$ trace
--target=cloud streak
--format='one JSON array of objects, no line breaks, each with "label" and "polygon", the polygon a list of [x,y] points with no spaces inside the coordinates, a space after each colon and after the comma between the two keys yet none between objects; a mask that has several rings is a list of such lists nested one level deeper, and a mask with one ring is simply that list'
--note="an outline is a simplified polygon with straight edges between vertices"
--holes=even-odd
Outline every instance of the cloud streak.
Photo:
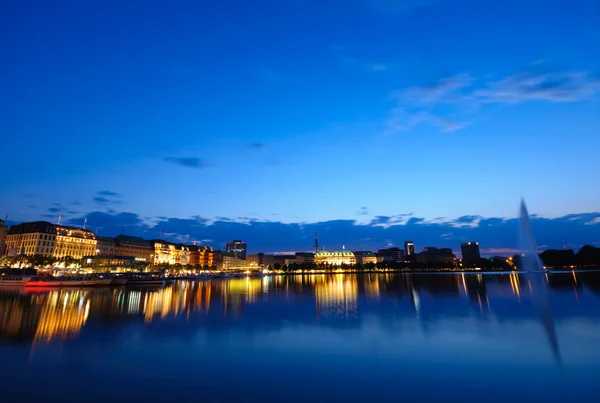
[{"label": "cloud streak", "polygon": [[183,167],[188,168],[200,169],[208,167],[209,165],[206,161],[200,158],[192,157],[165,157],[164,160],[166,162],[178,165]]},{"label": "cloud streak", "polygon": [[119,196],[119,193],[114,192],[106,190],[101,191],[97,192],[98,195],[104,196],[108,196],[115,197]]},{"label": "cloud streak", "polygon": [[444,78],[430,85],[410,87],[392,94],[395,104],[386,123],[386,134],[393,134],[411,130],[422,125],[432,126],[443,132],[451,132],[462,129],[468,125],[474,111],[479,111],[487,105],[512,105],[530,102],[543,102],[562,103],[583,101],[592,99],[600,93],[600,77],[587,72],[578,72],[553,70],[544,64],[536,64],[514,74],[495,80],[479,80],[468,74],[459,74]]}]

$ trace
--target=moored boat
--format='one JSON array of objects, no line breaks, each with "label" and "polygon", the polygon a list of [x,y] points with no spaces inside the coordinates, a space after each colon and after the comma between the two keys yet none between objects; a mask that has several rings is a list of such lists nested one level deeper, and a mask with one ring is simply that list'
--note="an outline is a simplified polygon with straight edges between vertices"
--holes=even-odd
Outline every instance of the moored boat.
[{"label": "moored boat", "polygon": [[128,283],[128,279],[127,278],[123,278],[119,277],[121,278],[113,278],[110,284],[113,285],[124,285]]},{"label": "moored boat", "polygon": [[128,280],[127,285],[149,285],[162,286],[166,284],[165,280],[157,279],[135,279],[131,280]]},{"label": "moored boat", "polygon": [[18,275],[3,275],[5,276],[0,276],[0,287],[3,286],[24,286],[27,282],[31,281],[34,276]]},{"label": "moored boat", "polygon": [[76,278],[72,278],[66,277],[62,278],[44,277],[33,278],[24,284],[25,287],[85,287],[104,286],[108,286],[112,283],[112,279],[98,279]]}]

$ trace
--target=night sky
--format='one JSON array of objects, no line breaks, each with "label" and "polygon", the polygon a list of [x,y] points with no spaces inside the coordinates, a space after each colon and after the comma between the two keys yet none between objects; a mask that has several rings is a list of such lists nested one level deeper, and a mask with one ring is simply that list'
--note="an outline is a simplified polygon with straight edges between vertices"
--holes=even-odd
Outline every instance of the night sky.
[{"label": "night sky", "polygon": [[488,255],[516,247],[516,217],[521,196],[528,204],[540,247],[578,247],[585,243],[600,245],[600,162],[600,3],[596,0],[400,0],[293,0],[145,1],[77,0],[55,2],[22,0],[4,3],[0,16],[0,123],[3,169],[0,203],[11,223],[43,219],[81,226],[86,216],[88,227],[102,235],[130,234],[187,242],[195,240],[218,248],[227,240],[243,238],[251,251],[311,250],[315,229],[326,248],[376,249],[414,239],[418,250],[430,244],[455,248],[464,240],[478,240]]}]

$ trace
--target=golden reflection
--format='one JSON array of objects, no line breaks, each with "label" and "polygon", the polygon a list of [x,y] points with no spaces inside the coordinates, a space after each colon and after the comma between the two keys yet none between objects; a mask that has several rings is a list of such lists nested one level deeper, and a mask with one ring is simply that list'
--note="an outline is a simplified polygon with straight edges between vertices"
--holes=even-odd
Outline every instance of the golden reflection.
[{"label": "golden reflection", "polygon": [[518,295],[516,296],[520,299],[521,294],[520,293],[520,283],[519,278],[517,273],[510,273],[509,275],[511,287],[512,287],[513,294]]},{"label": "golden reflection", "polygon": [[317,308],[317,315],[325,317],[330,316],[340,316],[347,317],[356,314],[357,310],[357,303],[358,289],[356,275],[349,275],[337,274],[328,277],[322,281],[318,282],[315,287],[315,293]]},{"label": "golden reflection", "polygon": [[373,299],[379,299],[380,297],[380,293],[379,280],[378,276],[369,275],[365,278],[365,282],[364,284],[365,288],[365,292],[367,296]]},{"label": "golden reflection", "polygon": [[76,337],[79,333],[87,320],[90,309],[90,301],[87,297],[87,293],[77,290],[71,292],[59,290],[50,292],[47,296],[49,303],[43,304],[34,337],[34,342],[49,342],[55,339],[64,339]]}]

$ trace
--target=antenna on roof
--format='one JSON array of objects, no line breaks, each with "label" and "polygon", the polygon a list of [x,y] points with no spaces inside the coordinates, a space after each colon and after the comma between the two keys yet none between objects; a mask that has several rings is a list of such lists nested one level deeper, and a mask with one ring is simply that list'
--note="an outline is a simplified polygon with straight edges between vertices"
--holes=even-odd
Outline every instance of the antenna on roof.
[{"label": "antenna on roof", "polygon": [[314,243],[315,252],[316,254],[319,250],[318,237],[318,234],[315,230],[315,245]]}]

